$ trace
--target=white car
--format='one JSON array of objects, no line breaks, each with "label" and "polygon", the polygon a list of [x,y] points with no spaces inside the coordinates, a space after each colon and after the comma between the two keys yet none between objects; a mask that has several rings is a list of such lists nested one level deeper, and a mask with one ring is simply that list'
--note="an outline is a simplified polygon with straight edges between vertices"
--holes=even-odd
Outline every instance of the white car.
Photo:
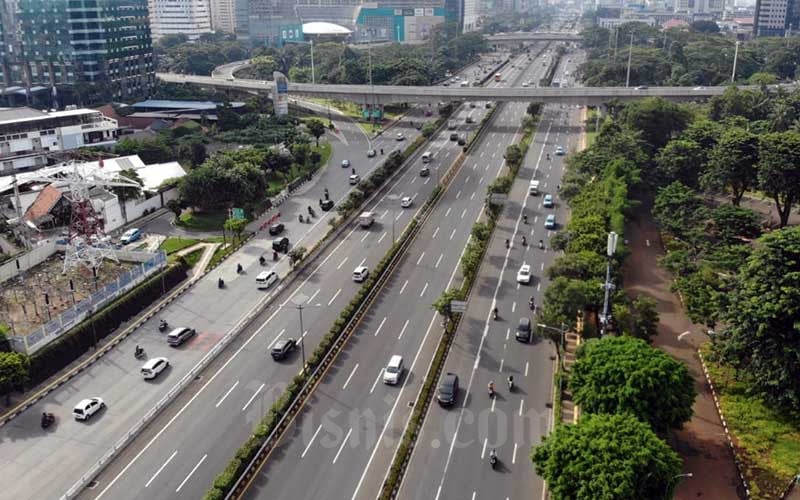
[{"label": "white car", "polygon": [[356,282],[360,283],[366,280],[369,274],[368,268],[365,266],[359,266],[354,270],[352,280]]},{"label": "white car", "polygon": [[341,165],[343,168],[347,168],[351,166],[351,163],[349,159],[344,159],[346,160],[342,160]]},{"label": "white car", "polygon": [[412,198],[408,196],[406,196],[401,199],[401,207],[406,208],[407,208],[411,207],[412,203]]},{"label": "white car", "polygon": [[150,380],[155,378],[164,370],[169,367],[169,362],[167,358],[163,357],[157,357],[148,360],[142,367],[140,371],[145,380]]},{"label": "white car", "polygon": [[522,87],[528,87],[529,85],[529,84],[527,81],[522,83]]},{"label": "white car", "polygon": [[352,185],[356,185],[360,181],[360,177],[356,174],[354,174],[349,176],[349,184]]},{"label": "white car", "polygon": [[399,132],[396,135],[396,140],[399,141],[403,141],[405,138],[404,134]]},{"label": "white car", "polygon": [[105,407],[104,401],[98,397],[92,397],[81,401],[75,406],[72,413],[75,419],[83,421],[87,420],[100,410]]},{"label": "white car", "polygon": [[565,154],[565,151],[563,147],[561,146],[557,146],[555,150],[555,154],[560,156]]},{"label": "white car", "polygon": [[523,264],[520,268],[517,274],[517,282],[526,284],[530,283],[531,279],[531,269],[529,264]]},{"label": "white car", "polygon": [[391,385],[395,385],[399,382],[404,370],[402,356],[398,355],[393,355],[383,373],[383,383]]}]

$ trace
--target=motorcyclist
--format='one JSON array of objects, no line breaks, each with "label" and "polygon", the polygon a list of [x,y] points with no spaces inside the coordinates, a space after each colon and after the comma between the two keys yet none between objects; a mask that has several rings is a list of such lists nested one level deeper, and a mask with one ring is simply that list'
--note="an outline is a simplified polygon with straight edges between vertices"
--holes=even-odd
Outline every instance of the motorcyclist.
[{"label": "motorcyclist", "polygon": [[139,345],[136,345],[135,350],[135,356],[138,357],[142,355],[144,351]]},{"label": "motorcyclist", "polygon": [[510,248],[510,240],[508,239],[506,239],[506,243],[505,244],[507,249]]},{"label": "motorcyclist", "polygon": [[524,224],[528,224],[528,219],[527,215],[523,215],[523,220]]},{"label": "motorcyclist", "polygon": [[514,382],[513,379],[513,375],[509,375],[507,380],[509,389],[510,391],[513,387]]},{"label": "motorcyclist", "polygon": [[302,214],[299,214],[298,216],[300,224],[301,223],[305,222],[304,221]]},{"label": "motorcyclist", "polygon": [[273,251],[273,260],[276,261],[278,260],[278,253],[277,251]]},{"label": "motorcyclist", "polygon": [[529,300],[529,307],[533,310],[535,310],[536,306],[535,301],[535,299],[532,295]]},{"label": "motorcyclist", "polygon": [[495,391],[494,381],[490,381],[488,384],[488,391],[490,395],[493,395]]},{"label": "motorcyclist", "polygon": [[218,286],[219,288],[223,288],[224,286],[224,281],[222,277],[218,278]]},{"label": "motorcyclist", "polygon": [[539,242],[539,248],[542,249],[544,248],[544,245],[543,240],[540,239]]},{"label": "motorcyclist", "polygon": [[522,245],[525,246],[526,246],[526,238],[523,234],[522,239]]},{"label": "motorcyclist", "polygon": [[241,273],[243,269],[242,265],[239,263],[237,263],[237,273]]},{"label": "motorcyclist", "polygon": [[496,307],[494,307],[493,312],[494,319],[497,319],[498,317],[498,308]]},{"label": "motorcyclist", "polygon": [[259,258],[259,261],[262,266],[265,264],[265,259],[263,255],[262,254]]}]

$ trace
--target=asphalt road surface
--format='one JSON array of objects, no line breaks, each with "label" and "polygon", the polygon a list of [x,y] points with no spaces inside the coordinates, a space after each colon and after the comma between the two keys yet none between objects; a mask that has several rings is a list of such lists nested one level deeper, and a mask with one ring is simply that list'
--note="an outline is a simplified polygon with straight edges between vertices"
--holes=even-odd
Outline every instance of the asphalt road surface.
[{"label": "asphalt road surface", "polygon": [[[441,327],[431,305],[447,287],[459,285],[459,262],[473,224],[482,211],[486,187],[502,170],[504,149],[518,139],[525,106],[519,105],[500,109],[489,129],[470,154],[401,263],[356,331],[349,345],[323,380],[303,412],[248,490],[247,498],[294,499],[334,498],[338,499],[375,498],[412,409],[407,404],[415,399],[435,349]],[[528,64],[526,55],[514,60],[515,68],[504,70],[505,81],[495,85],[507,85],[542,76],[545,69],[539,64]],[[406,368],[397,386],[384,385],[381,380],[385,365],[393,355],[402,355]]]},{"label": "asphalt road surface", "polygon": [[[274,363],[268,355],[269,348],[278,338],[299,338],[299,316],[290,299],[297,294],[308,296],[303,314],[304,349],[311,353],[336,316],[360,287],[350,278],[357,265],[374,266],[390,246],[393,220],[398,236],[421,203],[404,209],[384,196],[371,205],[378,220],[368,231],[353,227],[338,244],[333,244],[320,263],[301,276],[297,285],[281,292],[271,307],[266,308],[183,394],[166,410],[100,476],[95,487],[84,492],[85,498],[140,498],[141,491],[158,498],[199,498],[210,485],[212,479],[220,472],[300,366],[301,352],[295,352],[286,362]],[[351,187],[347,180],[353,168],[364,176],[378,161],[366,157],[368,145],[355,130],[343,136],[344,148],[334,142],[334,155],[326,172],[313,186],[281,205],[291,236],[296,227],[302,227],[295,218],[308,204],[316,208],[324,188],[329,188],[333,199],[340,200]],[[425,199],[435,184],[435,175],[422,179],[418,173],[421,164],[418,159],[396,182],[392,192],[412,197],[416,203]],[[396,132],[402,130],[408,142],[419,134],[408,122],[422,120],[424,109],[415,109],[404,122],[370,145],[376,149],[383,147],[387,156],[392,149],[403,147],[406,143],[395,139]],[[452,162],[461,148],[442,135],[430,146],[435,158],[432,168]],[[247,247],[240,253],[254,259],[246,269],[242,296],[262,296],[252,281],[261,268],[256,261],[261,249]],[[239,303],[226,303],[228,310],[214,313],[219,319],[241,317]],[[465,107],[456,117],[462,131],[478,126],[465,124],[466,116],[482,110]],[[210,304],[230,291],[221,292],[214,287],[201,297]],[[338,166],[344,158],[352,161],[351,169]],[[327,220],[316,221],[321,231],[327,230]],[[242,259],[238,255],[229,266]],[[133,377],[138,386],[144,383]]]},{"label": "asphalt road surface", "polygon": [[[505,206],[446,363],[444,371],[459,374],[461,389],[455,407],[445,409],[434,403],[429,410],[400,491],[399,499],[517,499],[544,498],[544,483],[533,471],[529,456],[531,446],[539,443],[552,427],[552,411],[546,406],[552,399],[552,386],[554,346],[546,341],[521,342],[514,338],[519,319],[525,317],[534,322],[534,312],[528,307],[531,296],[539,306],[548,284],[543,272],[557,256],[549,247],[549,239],[566,223],[567,207],[557,196],[557,187],[563,173],[565,156],[555,155],[556,146],[562,146],[568,153],[577,149],[581,126],[581,111],[574,107],[546,106],[539,127]],[[563,58],[556,75],[570,71],[582,55],[568,55]],[[530,265],[534,277],[528,285],[517,282],[517,273],[523,264]],[[527,188],[532,178],[540,181],[540,195],[530,195]],[[556,231],[543,228],[547,214],[556,215]],[[492,448],[498,453],[498,465],[493,469],[487,461]],[[554,208],[543,207],[543,198],[548,194],[554,197]],[[496,396],[489,397],[487,385],[494,381]],[[492,309],[496,306],[499,312],[498,321],[492,318]],[[515,385],[509,390],[506,381],[512,375]],[[539,249],[538,240],[543,240],[545,248]]]}]

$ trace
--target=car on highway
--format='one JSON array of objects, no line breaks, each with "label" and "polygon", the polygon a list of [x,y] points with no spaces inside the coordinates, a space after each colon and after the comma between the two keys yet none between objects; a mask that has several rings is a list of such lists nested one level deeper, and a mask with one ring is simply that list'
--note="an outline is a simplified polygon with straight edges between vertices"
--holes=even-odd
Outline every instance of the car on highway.
[{"label": "car on highway", "polygon": [[529,284],[531,280],[531,267],[527,264],[523,264],[520,268],[517,274],[517,279],[516,277],[518,283]]},{"label": "car on highway", "polygon": [[548,194],[544,196],[543,201],[543,206],[547,208],[552,208],[554,205],[553,198],[551,194]]},{"label": "car on highway", "polygon": [[485,109],[491,109],[492,107],[492,103],[490,102],[486,102],[485,105]]},{"label": "car on highway", "polygon": [[469,104],[469,108],[476,108],[476,103],[474,102],[470,102]]},{"label": "car on highway", "polygon": [[451,84],[447,81],[446,81],[441,84],[445,87],[449,87],[450,85]]},{"label": "car on highway", "polygon": [[75,420],[86,421],[106,406],[103,400],[98,397],[93,397],[91,398],[83,399],[73,409],[72,413]]},{"label": "car on highway", "polygon": [[456,132],[452,132],[450,135],[450,141],[457,141],[459,137],[459,134]]},{"label": "car on highway", "polygon": [[357,185],[360,180],[360,179],[359,175],[355,174],[349,176],[349,184],[352,185]]},{"label": "car on highway", "polygon": [[545,223],[544,225],[546,229],[555,229],[556,225],[555,215],[553,214],[549,214],[546,218]]},{"label": "car on highway", "polygon": [[410,196],[406,196],[401,199],[401,207],[403,208],[407,208],[411,207],[412,203],[412,199]]},{"label": "car on highway", "polygon": [[465,118],[465,123],[468,124],[474,123],[474,118],[470,115]]},{"label": "car on highway", "polygon": [[696,86],[698,87],[694,87],[693,90],[700,91],[698,90],[703,90],[706,88],[703,86]]},{"label": "car on highway", "polygon": [[282,237],[272,240],[272,250],[279,252],[287,252],[289,247],[289,239],[286,237]]},{"label": "car on highway", "polygon": [[341,166],[344,168],[349,168],[351,165],[351,163],[349,159],[345,159],[341,161]]},{"label": "car on highway", "polygon": [[334,204],[333,200],[327,199],[320,202],[320,208],[324,211],[329,211],[333,208]]},{"label": "car on highway", "polygon": [[460,146],[466,145],[467,138],[466,134],[460,134],[458,137],[457,141],[458,145],[462,145]]},{"label": "car on highway", "polygon": [[196,334],[196,332],[193,328],[185,327],[179,327],[172,330],[167,336],[167,342],[169,346],[175,347],[179,346],[184,342]]},{"label": "car on highway", "polygon": [[131,243],[140,239],[142,235],[140,230],[137,228],[131,228],[122,235],[120,239],[120,243],[124,245]]},{"label": "car on highway", "polygon": [[420,169],[420,177],[427,177],[430,175],[430,171],[429,167],[425,166]]},{"label": "car on highway", "polygon": [[399,131],[396,135],[396,140],[399,141],[403,141],[405,138],[404,134],[400,132]]},{"label": "car on highway", "polygon": [[296,341],[291,338],[277,340],[269,352],[274,361],[278,361],[286,359],[291,352],[296,348]]},{"label": "car on highway", "polygon": [[271,235],[277,235],[283,232],[285,228],[284,224],[280,223],[277,223],[270,225],[268,231],[270,236]]},{"label": "car on highway", "polygon": [[376,155],[376,150],[374,149],[369,149],[367,152],[367,156],[370,158],[375,157]]},{"label": "car on highway", "polygon": [[525,342],[529,342],[531,337],[531,323],[530,319],[526,317],[522,317],[519,321],[515,333],[515,338],[520,341]]},{"label": "car on highway", "polygon": [[555,154],[559,156],[561,156],[565,154],[565,151],[563,147],[561,146],[557,146],[555,150]]},{"label": "car on highway", "polygon": [[456,129],[458,125],[455,120],[452,120],[448,121],[448,129],[450,130],[454,130]]},{"label": "car on highway", "polygon": [[522,83],[522,87],[528,87],[529,85],[530,84],[526,81]]},{"label": "car on highway", "polygon": [[426,117],[428,117],[432,116],[432,111],[430,109],[426,109],[424,114],[425,114]]},{"label": "car on highway", "polygon": [[353,281],[360,283],[366,280],[369,274],[369,269],[365,266],[359,266],[354,269],[352,277]]},{"label": "car on highway", "polygon": [[140,372],[145,380],[151,380],[155,378],[163,371],[169,367],[169,362],[167,358],[163,357],[156,357],[148,360],[141,368]]},{"label": "car on highway", "polygon": [[404,370],[402,356],[398,355],[393,355],[390,359],[383,373],[383,383],[390,385],[395,385],[399,382]]},{"label": "car on highway", "polygon": [[437,393],[437,400],[441,406],[449,406],[454,404],[457,396],[459,381],[458,377],[456,374],[448,372],[444,376],[439,386]]},{"label": "car on highway", "polygon": [[272,285],[278,281],[278,274],[274,271],[261,271],[256,278],[257,289],[269,289]]},{"label": "car on highway", "polygon": [[648,86],[642,85],[640,85],[635,87],[635,90],[644,90],[648,89]]}]

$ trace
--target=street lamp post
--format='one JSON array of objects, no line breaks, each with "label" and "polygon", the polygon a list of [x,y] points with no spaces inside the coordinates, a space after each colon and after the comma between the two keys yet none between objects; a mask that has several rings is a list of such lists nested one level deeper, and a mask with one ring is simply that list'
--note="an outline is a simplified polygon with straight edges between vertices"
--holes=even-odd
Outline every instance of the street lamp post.
[{"label": "street lamp post", "polygon": [[735,49],[733,65],[731,77],[732,84],[735,80],[736,69],[737,63],[739,46],[740,42],[737,40],[735,43]]},{"label": "street lamp post", "polygon": [[600,318],[601,324],[601,338],[606,332],[610,319],[609,309],[610,291],[614,289],[615,285],[611,281],[610,273],[611,267],[611,259],[615,252],[618,240],[618,235],[614,232],[608,233],[607,244],[607,261],[606,278],[603,286],[605,291],[604,298],[603,312]]},{"label": "street lamp post", "polygon": [[625,88],[629,87],[630,76],[632,56],[632,46],[634,34],[632,31],[630,34],[629,52],[628,57],[627,68],[626,81]]},{"label": "street lamp post", "polygon": [[[299,313],[299,338],[301,351],[302,369],[303,374],[305,374],[306,368],[306,362],[304,346],[304,338],[303,319],[302,312],[304,308],[312,306],[307,303],[310,298],[300,292],[291,299],[292,303]],[[320,304],[315,304],[314,307],[320,307]]]},{"label": "street lamp post", "polygon": [[[397,208],[396,204],[400,197],[399,195],[395,194],[391,194],[386,197],[391,203],[392,208],[395,209]],[[395,244],[395,216],[396,215],[392,214],[392,243]]]},{"label": "street lamp post", "polygon": [[288,40],[284,43],[291,43],[306,44],[310,45],[311,59],[311,68],[312,84],[316,84],[315,77],[315,72],[314,51],[314,47],[313,38],[307,42],[303,41],[298,41]]}]

